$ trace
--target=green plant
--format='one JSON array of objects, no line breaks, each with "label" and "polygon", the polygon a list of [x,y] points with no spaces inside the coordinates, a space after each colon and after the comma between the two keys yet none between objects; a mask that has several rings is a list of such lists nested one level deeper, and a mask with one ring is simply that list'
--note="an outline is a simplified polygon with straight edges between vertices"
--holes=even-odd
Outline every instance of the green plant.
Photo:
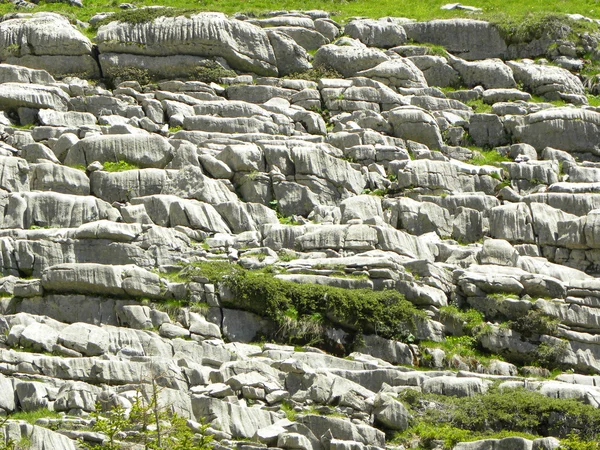
[{"label": "green plant", "polygon": [[170,406],[160,402],[161,389],[156,382],[155,376],[149,385],[139,385],[130,411],[126,411],[121,405],[114,406],[102,413],[102,405],[98,404],[96,410],[93,414],[94,420],[93,430],[104,434],[107,438],[103,444],[84,444],[87,448],[97,450],[115,450],[123,448],[123,443],[118,441],[123,432],[127,432],[125,440],[130,444],[141,444],[145,449],[192,450],[209,450],[212,446],[212,436],[206,435],[206,425],[201,428],[200,433],[195,433],[187,425],[186,420],[170,410]]},{"label": "green plant", "polygon": [[463,332],[468,335],[472,335],[474,328],[484,323],[484,319],[483,314],[479,311],[475,309],[461,310],[455,306],[451,305],[440,308],[440,316],[442,319],[446,318],[450,318],[463,323]]},{"label": "green plant", "polygon": [[424,394],[413,391],[403,391],[400,395],[400,400],[408,406],[414,418],[409,429],[396,438],[400,443],[407,442],[416,436],[428,441],[439,440],[444,441],[444,448],[451,448],[458,442],[494,437],[503,437],[516,434],[531,438],[535,436],[554,436],[559,438],[574,437],[582,441],[596,441],[600,435],[600,410],[572,399],[549,398],[537,392],[521,389],[500,389],[496,386],[491,386],[488,392],[467,397],[458,397]]},{"label": "green plant", "polygon": [[117,84],[121,82],[128,81],[133,81],[137,82],[142,86],[150,84],[153,80],[153,78],[148,70],[136,67],[128,66],[130,67],[121,67],[111,70],[110,77],[113,84]]},{"label": "green plant", "polygon": [[491,113],[492,111],[492,105],[485,103],[481,99],[478,99],[474,100],[470,100],[466,102],[467,105],[471,107],[474,111],[476,113]]},{"label": "green plant", "polygon": [[526,316],[522,316],[513,321],[509,322],[509,327],[518,332],[523,336],[527,338],[531,337],[534,335],[556,335],[560,321],[538,310],[529,310]]},{"label": "green plant", "polygon": [[121,160],[116,162],[107,161],[103,163],[103,169],[108,172],[121,172],[131,170],[136,170],[140,168],[134,164],[130,163],[126,161]]},{"label": "green plant", "polygon": [[22,420],[27,422],[34,425],[36,421],[42,418],[48,418],[55,419],[63,417],[60,413],[50,410],[46,408],[42,408],[32,411],[22,411],[13,413],[8,417],[12,420]]},{"label": "green plant", "polygon": [[478,148],[474,147],[469,148],[473,151],[473,158],[467,162],[471,164],[481,166],[486,165],[499,166],[503,162],[510,162],[511,160],[507,157],[501,155],[498,151],[494,150],[485,150]]},{"label": "green plant", "polygon": [[216,61],[208,61],[200,66],[196,67],[194,71],[191,76],[192,79],[203,82],[208,83],[221,83],[223,78],[229,78],[238,76],[233,70],[226,69]]},{"label": "green plant", "polygon": [[335,79],[344,78],[339,72],[331,68],[320,66],[322,67],[317,67],[301,72],[297,72],[287,75],[281,78],[304,80],[318,82],[322,79]]}]

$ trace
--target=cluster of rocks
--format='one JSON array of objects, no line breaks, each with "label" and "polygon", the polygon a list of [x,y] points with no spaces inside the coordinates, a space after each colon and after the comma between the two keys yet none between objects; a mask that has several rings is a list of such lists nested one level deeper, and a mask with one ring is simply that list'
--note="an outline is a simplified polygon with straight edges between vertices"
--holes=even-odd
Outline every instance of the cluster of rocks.
[{"label": "cluster of rocks", "polygon": [[[95,45],[63,17],[52,13],[6,15],[0,22],[0,322],[0,413],[46,408],[73,416],[74,428],[55,431],[21,422],[7,422],[5,439],[28,438],[34,448],[75,449],[78,441],[102,442],[104,436],[85,431],[98,400],[130,408],[138,386],[154,377],[166,402],[198,431],[206,421],[220,448],[240,448],[236,440],[254,440],[242,448],[327,449],[385,449],[387,432],[407,430],[412,418],[397,396],[404,389],[451,396],[477,396],[497,382],[500,389],[522,386],[552,398],[575,398],[597,408],[600,404],[599,378],[590,374],[600,372],[600,247],[600,110],[588,105],[588,93],[577,71],[583,67],[581,55],[596,49],[600,36],[586,33],[575,43],[548,37],[512,44],[489,22],[462,19],[419,22],[397,18],[352,20],[344,28],[320,10],[301,14],[276,14],[260,19],[206,13],[135,23],[113,21],[99,27]],[[395,290],[426,313],[406,343],[366,334],[354,352],[346,344],[357,332],[338,323],[323,326],[323,335],[347,360],[315,348],[251,343],[273,333],[273,320],[238,308],[228,288],[201,277],[176,281],[169,275],[197,262],[236,263],[248,270],[271,268],[277,280],[350,289]],[[488,322],[478,337],[481,348],[504,357],[487,365],[418,344],[468,334],[468,323],[448,305],[479,310]],[[458,444],[455,450],[558,448],[558,440],[509,438]],[[546,373],[527,366],[549,352],[552,364],[577,371],[551,380],[529,380],[522,375]],[[536,314],[556,325],[554,330],[521,330],[503,325]],[[238,73],[214,83],[195,81],[194,76],[215,65]],[[492,149],[507,162],[480,166],[481,152],[469,145]],[[341,78],[300,79],[308,69],[336,71]],[[137,71],[161,80],[147,86],[126,78]],[[182,300],[193,306],[164,312],[167,300]],[[445,46],[448,52],[440,57],[419,42]],[[122,81],[110,89],[94,80],[102,76]],[[491,113],[477,113],[472,104],[490,104]],[[553,63],[524,59],[552,55]]]}]

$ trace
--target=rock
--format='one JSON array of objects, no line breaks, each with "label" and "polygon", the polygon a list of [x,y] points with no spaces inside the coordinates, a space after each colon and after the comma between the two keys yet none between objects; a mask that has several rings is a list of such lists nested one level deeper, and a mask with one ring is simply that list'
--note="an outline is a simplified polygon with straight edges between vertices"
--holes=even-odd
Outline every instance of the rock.
[{"label": "rock", "polygon": [[443,46],[451,53],[459,57],[470,61],[491,58],[502,58],[507,50],[507,45],[494,25],[488,22],[468,19],[448,19],[446,20],[434,20],[423,22],[407,23],[403,25],[408,38],[415,42],[430,43]]},{"label": "rock", "polygon": [[379,64],[390,59],[380,50],[369,48],[363,45],[355,45],[343,46],[331,44],[319,48],[314,56],[313,63],[314,67],[323,67],[330,68],[335,70],[345,77],[355,76],[359,72],[376,67]]},{"label": "rock", "polygon": [[[278,74],[276,56],[267,34],[263,29],[254,25],[233,19],[228,19],[222,13],[200,13],[185,17],[162,17],[149,22],[135,24],[123,22],[112,22],[99,28],[97,36],[98,47],[101,53],[125,53],[150,56],[190,55],[208,57],[223,57],[233,69],[253,72],[261,75],[270,76]],[[173,30],[181,30],[174,34]]]},{"label": "rock", "polygon": [[409,414],[403,404],[396,400],[392,396],[379,392],[374,399],[374,414],[375,420],[384,426],[389,429],[401,431],[405,430],[408,426],[409,420]]},{"label": "rock", "polygon": [[366,77],[383,83],[383,84],[397,88],[424,88],[428,86],[426,78],[421,71],[413,62],[406,58],[401,58],[382,62],[374,67],[366,70],[361,71],[356,73],[357,76]]},{"label": "rock", "polygon": [[48,86],[30,83],[29,84],[19,83],[4,83],[0,85],[0,108],[4,110],[12,110],[16,111],[18,108],[51,109],[58,111],[67,111],[69,99],[69,96],[59,88],[52,86]]},{"label": "rock", "polygon": [[29,442],[29,448],[32,450],[47,450],[51,449],[62,450],[77,450],[76,442],[59,433],[55,432],[43,427],[33,425],[23,422],[14,422],[7,425],[5,434],[6,439],[15,442]]},{"label": "rock", "polygon": [[524,116],[513,116],[504,123],[513,140],[532,145],[536,150],[541,151],[547,147],[552,147],[571,152],[590,152],[598,154],[598,146],[593,137],[600,127],[600,113],[579,109],[560,107],[538,112]]},{"label": "rock", "polygon": [[428,112],[420,108],[409,106],[396,108],[390,111],[388,120],[392,126],[394,136],[415,141],[426,145],[432,149],[439,149],[442,144],[442,137],[437,123],[434,117]]},{"label": "rock", "polygon": [[32,349],[38,351],[44,351],[51,352],[58,339],[58,332],[54,329],[44,324],[38,323],[33,323],[25,327],[25,328],[21,333],[20,339],[20,343],[23,347]]},{"label": "rock", "polygon": [[483,245],[482,251],[479,255],[480,264],[492,264],[512,267],[516,265],[519,257],[518,253],[510,243],[504,240],[496,239],[485,239]]},{"label": "rock", "polygon": [[295,73],[300,73],[312,68],[308,60],[308,54],[304,48],[298,44],[290,37],[286,34],[281,32],[271,30],[267,30],[267,35],[274,52],[277,66],[278,74],[283,76]]},{"label": "rock", "polygon": [[461,443],[455,446],[452,450],[527,450],[532,450],[532,441],[519,437],[508,437],[510,438],[498,439],[492,439],[469,442],[470,443]]},{"label": "rock", "polygon": [[0,189],[7,192],[23,192],[29,190],[29,176],[30,168],[28,164],[24,159],[15,157],[8,157],[2,156],[0,159],[0,168],[1,172],[0,181]]},{"label": "rock", "polygon": [[107,352],[109,348],[109,335],[106,331],[99,327],[84,323],[74,323],[61,330],[58,337],[58,341],[61,345],[74,350],[86,356],[96,356],[101,355]]},{"label": "rock", "polygon": [[395,22],[382,19],[378,20],[366,19],[351,20],[344,28],[344,33],[370,47],[389,48],[404,44],[407,40],[406,34],[403,28]]},{"label": "rock", "polygon": [[237,405],[225,402],[215,398],[201,397],[196,397],[192,399],[193,413],[199,420],[209,416],[212,425],[225,432],[235,438],[244,438],[249,439],[253,437],[259,429],[269,426],[276,422],[276,417],[273,413],[255,408],[244,408]]},{"label": "rock", "polygon": [[441,395],[448,395],[462,397],[485,393],[491,384],[491,381],[478,378],[440,376],[442,377],[436,377],[425,380],[422,385],[423,392]]},{"label": "rock", "polygon": [[567,70],[553,66],[547,66],[534,64],[533,61],[523,62],[516,62],[512,61],[507,63],[513,71],[516,81],[522,83],[528,91],[536,95],[542,96],[549,100],[567,100],[572,98],[568,96],[585,96],[585,91],[581,82],[578,78]]},{"label": "rock", "polygon": [[46,163],[31,165],[30,186],[32,190],[39,191],[51,191],[65,194],[86,196],[90,194],[90,182],[85,173],[80,170],[55,164]]},{"label": "rock", "polygon": [[482,61],[464,61],[459,58],[449,57],[449,63],[459,74],[466,86],[471,88],[482,85],[484,89],[501,88],[516,88],[516,83],[511,68],[499,59],[486,59]]},{"label": "rock", "polygon": [[86,166],[95,161],[106,162],[116,162],[125,161],[142,168],[164,168],[172,158],[173,148],[166,139],[161,136],[153,134],[154,135],[108,135],[94,136],[80,140],[68,150],[64,161],[65,165],[74,166],[82,165]]},{"label": "rock", "polygon": [[10,18],[0,23],[0,60],[12,64],[29,67],[35,69],[43,69],[57,76],[75,75],[84,78],[96,78],[100,77],[100,71],[92,53],[92,42],[74,26],[70,24],[67,18],[59,14],[46,12]]},{"label": "rock", "polygon": [[6,83],[10,82],[15,83],[30,83],[43,85],[55,83],[55,79],[50,74],[44,70],[36,70],[16,65],[6,64],[0,64],[0,83]]},{"label": "rock", "polygon": [[136,266],[108,266],[97,264],[63,264],[50,267],[45,270],[42,276],[42,283],[45,290],[57,292],[69,292],[114,295],[149,296],[154,297],[160,294],[159,276]]},{"label": "rock", "polygon": [[7,414],[15,411],[16,407],[16,392],[13,387],[13,382],[8,378],[3,375],[0,375],[0,410]]}]

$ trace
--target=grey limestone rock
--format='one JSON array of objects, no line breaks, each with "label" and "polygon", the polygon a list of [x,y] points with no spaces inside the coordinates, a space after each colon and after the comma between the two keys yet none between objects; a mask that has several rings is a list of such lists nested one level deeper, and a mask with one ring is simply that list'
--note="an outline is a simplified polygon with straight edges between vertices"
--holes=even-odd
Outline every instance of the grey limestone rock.
[{"label": "grey limestone rock", "polygon": [[598,154],[598,145],[595,138],[600,126],[600,113],[587,110],[562,107],[545,110],[524,116],[514,116],[505,122],[506,126],[513,140],[532,145],[536,150],[541,151],[547,147],[551,147],[570,152],[587,152]]},{"label": "grey limestone rock", "polygon": [[345,77],[355,76],[358,72],[373,68],[385,61],[390,59],[380,50],[369,48],[359,43],[359,45],[342,45],[329,44],[321,47],[315,54],[313,64],[316,67],[322,66],[331,68],[337,71]]},{"label": "grey limestone rock", "polygon": [[53,74],[60,76],[77,74],[86,77],[96,78],[100,76],[100,70],[92,54],[92,42],[72,25],[66,17],[55,13],[43,12],[19,17],[9,18],[0,23],[0,59],[11,64],[25,66],[37,69],[44,69]]},{"label": "grey limestone rock", "polygon": [[248,23],[229,18],[219,13],[201,13],[186,17],[162,17],[150,22],[135,24],[123,22],[112,22],[98,29],[97,41],[101,53],[126,53],[149,56],[190,55],[208,57],[223,57],[232,68],[268,76],[278,74],[276,57],[266,32],[259,27]]},{"label": "grey limestone rock", "polygon": [[440,377],[435,377],[425,380],[422,385],[423,391],[426,393],[432,393],[440,395],[448,395],[462,397],[485,393],[491,384],[491,381],[473,377],[460,377],[442,376]]},{"label": "grey limestone rock", "polygon": [[388,120],[393,129],[394,136],[418,142],[426,145],[431,149],[439,149],[442,144],[442,139],[438,124],[434,117],[430,113],[423,109],[412,106],[400,107],[394,109],[389,112]]},{"label": "grey limestone rock", "polygon": [[390,86],[398,88],[423,88],[428,86],[426,78],[418,67],[410,60],[406,58],[400,58],[382,62],[372,68],[358,72],[356,76],[366,77],[378,81]]},{"label": "grey limestone rock", "polygon": [[158,275],[136,266],[112,266],[97,264],[63,264],[50,267],[42,273],[42,283],[45,290],[63,293],[89,293],[93,294],[103,293],[107,295],[126,296],[144,296],[155,297],[160,295],[161,289]]},{"label": "grey limestone rock", "polygon": [[580,96],[584,95],[585,91],[581,82],[577,77],[567,70],[559,67],[534,64],[533,61],[523,62],[516,62],[512,61],[507,63],[512,70],[516,81],[521,83],[534,94],[542,96],[549,100],[569,99],[561,94]]},{"label": "grey limestone rock", "polygon": [[408,38],[416,42],[430,43],[443,46],[451,53],[459,57],[470,61],[491,58],[502,58],[507,50],[507,45],[494,25],[488,22],[469,19],[448,19],[446,20],[435,20],[424,22],[407,23],[403,25]]},{"label": "grey limestone rock", "polygon": [[55,82],[55,80],[49,73],[44,70],[36,70],[21,66],[2,63],[0,66],[0,83],[14,82],[15,83],[31,83],[44,85],[45,84],[51,84]]},{"label": "grey limestone rock", "polygon": [[449,64],[459,73],[461,78],[466,86],[472,88],[477,86],[481,86],[485,89],[498,88],[516,88],[516,83],[511,68],[501,60],[496,58],[479,61],[465,61],[459,58],[456,58],[449,55]]},{"label": "grey limestone rock", "polygon": [[343,32],[352,38],[357,39],[367,46],[383,48],[389,48],[404,44],[407,40],[406,33],[402,27],[393,21],[384,19],[377,20],[367,19],[357,19],[352,21],[345,25]]},{"label": "grey limestone rock", "polygon": [[173,148],[165,138],[156,134],[140,135],[128,135],[104,135],[87,137],[79,141],[68,150],[64,161],[65,165],[74,166],[81,165],[86,166],[95,161],[106,162],[114,162],[125,161],[143,168],[164,168],[172,158]]},{"label": "grey limestone rock", "polygon": [[68,110],[69,95],[58,87],[29,83],[2,83],[0,86],[0,108],[4,110],[16,110],[22,107],[26,108],[43,109],[47,108],[64,112]]}]

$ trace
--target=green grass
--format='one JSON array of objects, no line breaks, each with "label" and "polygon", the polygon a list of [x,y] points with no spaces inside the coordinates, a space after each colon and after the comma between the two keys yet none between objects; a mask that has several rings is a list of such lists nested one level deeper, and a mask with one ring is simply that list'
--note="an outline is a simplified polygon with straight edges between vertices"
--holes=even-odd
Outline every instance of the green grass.
[{"label": "green grass", "polygon": [[139,169],[139,167],[135,165],[122,160],[118,162],[112,162],[108,161],[103,163],[103,169],[108,172],[120,172]]},{"label": "green grass", "polygon": [[63,417],[60,413],[50,410],[46,408],[42,408],[34,411],[26,412],[23,411],[10,414],[9,418],[13,420],[22,420],[27,422],[31,424],[35,424],[38,419],[46,418],[51,419],[57,419]]},{"label": "green grass", "polygon": [[492,105],[487,104],[482,101],[484,100],[479,99],[475,100],[471,100],[465,103],[473,109],[475,113],[482,114],[488,114],[492,112]]},{"label": "green grass", "polygon": [[466,162],[471,164],[481,166],[485,165],[498,166],[503,162],[510,162],[511,160],[506,157],[501,155],[495,150],[484,150],[480,148],[474,147],[469,147],[470,149],[480,153],[475,155],[472,159]]},{"label": "green grass", "polygon": [[[177,8],[174,12],[163,12],[159,14],[190,14],[195,11],[219,11],[229,14],[241,12],[263,13],[274,10],[300,10],[323,9],[332,13],[337,20],[346,20],[354,16],[382,17],[387,16],[407,17],[419,20],[427,20],[436,18],[475,17],[467,12],[458,10],[446,11],[440,10],[440,6],[446,4],[447,0],[425,0],[417,2],[410,0],[382,0],[378,2],[367,0],[281,0],[276,3],[266,0],[246,0],[242,3],[238,0],[164,0],[160,1],[143,0],[133,3],[139,7],[160,5]],[[556,19],[557,14],[579,13],[594,18],[600,18],[600,10],[595,0],[561,0],[549,3],[544,0],[472,0],[467,4],[484,9],[483,14],[474,16],[494,21],[500,24],[502,32],[510,35],[512,40],[517,41],[538,36],[547,28],[554,29],[558,23],[565,23],[564,18]],[[118,2],[111,0],[87,0],[82,8],[73,7],[63,3],[42,3],[30,11],[52,11],[61,12],[73,19],[88,20],[95,14],[101,12],[116,12],[121,19],[136,22],[150,20],[159,13],[152,11],[123,11],[118,8]],[[0,7],[0,14],[19,11],[12,4],[2,3]],[[586,29],[591,26],[586,23],[577,23],[576,28]]]},{"label": "green grass", "polygon": [[484,321],[484,317],[482,313],[474,309],[469,309],[465,311],[461,310],[455,306],[450,306],[440,307],[440,315],[442,318],[447,317],[464,323],[463,330],[466,334],[471,335],[475,327],[481,325]]},{"label": "green grass", "polygon": [[[499,438],[517,435],[531,439],[537,436],[554,436],[560,438],[572,438],[574,442],[595,442],[600,436],[600,410],[573,399],[563,399],[549,398],[539,393],[520,389],[509,389],[501,390],[492,385],[487,393],[475,395],[471,397],[457,397],[428,394],[422,394],[413,390],[401,392],[400,399],[409,409],[413,417],[410,428],[404,432],[397,435],[393,442],[400,443],[407,443],[416,437],[421,439],[421,448],[426,448],[435,440],[443,441],[444,449],[450,449],[459,442],[469,441],[487,438]],[[586,449],[593,447],[582,447]]]}]

